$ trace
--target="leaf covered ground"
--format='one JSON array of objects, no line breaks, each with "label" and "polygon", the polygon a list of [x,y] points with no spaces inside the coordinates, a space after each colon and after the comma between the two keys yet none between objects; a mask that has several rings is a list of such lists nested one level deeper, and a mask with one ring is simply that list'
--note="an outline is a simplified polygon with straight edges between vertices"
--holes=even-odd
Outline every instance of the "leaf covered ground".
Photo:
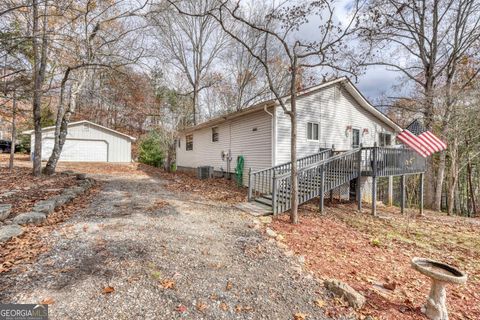
[{"label": "leaf covered ground", "polygon": [[76,181],[75,177],[57,174],[53,176],[49,176],[33,177],[31,173],[31,169],[26,167],[16,167],[11,171],[5,167],[0,167],[0,204],[12,204],[12,210],[9,219],[11,219],[16,215],[23,212],[27,212],[31,210],[35,202],[46,199],[54,195],[61,193],[63,189],[75,185]]},{"label": "leaf covered ground", "polygon": [[[58,225],[67,220],[80,209],[88,205],[100,188],[98,185],[88,190],[85,194],[83,194],[77,197],[71,202],[63,206],[51,213],[43,224],[39,225],[31,225],[23,226],[24,233],[20,236],[12,239],[4,243],[0,246],[0,274],[9,271],[16,266],[25,269],[29,267],[29,264],[34,263],[37,257],[42,253],[48,251],[50,247],[49,243],[41,240],[48,234],[57,228]],[[3,289],[0,286],[0,291]]]},{"label": "leaf covered ground", "polygon": [[[448,286],[447,297],[451,319],[480,319],[480,223],[478,219],[444,216],[428,212],[424,217],[416,217],[413,210],[402,216],[396,208],[381,208],[380,218],[373,218],[366,208],[362,214],[357,214],[354,205],[341,204],[328,207],[326,215],[319,216],[316,204],[307,204],[300,209],[301,217],[299,225],[291,225],[286,214],[274,220],[272,227],[278,232],[285,236],[285,241],[295,253],[306,257],[306,266],[320,278],[337,278],[347,283],[367,296],[367,305],[357,313],[360,319],[370,315],[377,319],[425,319],[419,309],[429,293],[430,280],[410,268],[410,260],[415,256],[425,257],[448,263],[468,273],[468,283],[464,286]],[[352,312],[340,302],[337,306],[325,307],[327,315],[346,314]]]}]

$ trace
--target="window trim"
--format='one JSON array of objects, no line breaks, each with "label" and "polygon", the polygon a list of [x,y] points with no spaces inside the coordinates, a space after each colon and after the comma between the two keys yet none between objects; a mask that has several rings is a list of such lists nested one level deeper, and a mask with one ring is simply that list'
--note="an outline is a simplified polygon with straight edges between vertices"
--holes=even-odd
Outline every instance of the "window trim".
[{"label": "window trim", "polygon": [[[306,129],[307,141],[310,142],[319,142],[320,134],[320,126],[319,122],[307,121],[307,131]],[[312,124],[312,135],[312,139],[309,139],[308,130],[309,124]],[[313,139],[313,130],[314,126],[313,125],[316,125],[317,127],[317,139]]]},{"label": "window trim", "polygon": [[[392,145],[392,140],[393,142],[392,135],[390,132],[379,132],[378,135],[378,145],[381,147],[387,147]],[[385,143],[387,142],[386,139],[387,136],[389,136],[390,142],[389,144]],[[381,139],[381,137],[383,134],[383,139]]]},{"label": "window trim", "polygon": [[[193,151],[193,134],[189,134],[185,136],[186,142],[185,144],[186,148],[185,150],[188,151]],[[187,141],[189,140],[189,137],[191,137],[191,142]]]},{"label": "window trim", "polygon": [[[351,147],[354,148],[359,148],[362,143],[362,135],[361,128],[352,126],[352,130]],[[358,146],[354,146],[353,140],[354,138],[354,132],[355,130],[358,131]]]},{"label": "window trim", "polygon": [[[219,130],[218,126],[216,126],[211,128],[211,142],[215,143],[219,141],[219,133],[218,128]],[[215,129],[215,133],[214,131]],[[215,139],[216,137],[216,141]]]}]

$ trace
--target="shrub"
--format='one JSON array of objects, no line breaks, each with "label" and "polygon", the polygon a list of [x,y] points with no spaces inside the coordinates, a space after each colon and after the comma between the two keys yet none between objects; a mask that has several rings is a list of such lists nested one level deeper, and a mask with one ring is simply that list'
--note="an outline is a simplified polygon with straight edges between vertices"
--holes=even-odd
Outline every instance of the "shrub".
[{"label": "shrub", "polygon": [[165,157],[165,153],[162,147],[162,145],[160,136],[157,132],[153,131],[143,138],[140,142],[138,153],[138,158],[139,162],[157,167],[161,167],[163,165]]}]

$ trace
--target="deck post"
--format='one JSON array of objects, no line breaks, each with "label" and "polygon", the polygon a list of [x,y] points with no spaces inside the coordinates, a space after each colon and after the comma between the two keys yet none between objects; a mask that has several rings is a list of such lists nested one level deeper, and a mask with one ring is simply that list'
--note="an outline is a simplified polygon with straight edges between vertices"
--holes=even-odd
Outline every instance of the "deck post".
[{"label": "deck post", "polygon": [[393,176],[388,176],[388,206],[393,206]]},{"label": "deck post", "polygon": [[275,175],[275,169],[273,174],[272,181],[272,209],[273,215],[277,215],[277,179]]},{"label": "deck post", "polygon": [[324,165],[320,166],[320,184],[319,203],[319,210],[322,215],[324,212],[324,196],[325,190],[324,185],[325,179],[324,166],[322,166]]},{"label": "deck post", "polygon": [[377,163],[378,149],[376,141],[372,150],[372,214],[375,218],[377,215],[376,209],[377,203]]},{"label": "deck post", "polygon": [[248,201],[252,201],[252,168],[249,168],[248,171]]},{"label": "deck post", "polygon": [[407,176],[403,175],[401,177],[401,213],[404,214],[405,208],[405,201],[406,195],[405,193],[406,177]]},{"label": "deck post", "polygon": [[420,176],[420,193],[419,191],[420,200],[419,207],[420,215],[423,215],[424,211],[424,173],[421,173]]},{"label": "deck post", "polygon": [[361,151],[363,147],[361,143],[360,145],[360,151],[358,154],[357,164],[358,168],[357,167],[358,173],[358,174],[356,186],[356,192],[357,208],[360,213],[362,210],[362,202],[361,185],[361,181],[362,165],[361,167],[362,161],[362,153]]}]

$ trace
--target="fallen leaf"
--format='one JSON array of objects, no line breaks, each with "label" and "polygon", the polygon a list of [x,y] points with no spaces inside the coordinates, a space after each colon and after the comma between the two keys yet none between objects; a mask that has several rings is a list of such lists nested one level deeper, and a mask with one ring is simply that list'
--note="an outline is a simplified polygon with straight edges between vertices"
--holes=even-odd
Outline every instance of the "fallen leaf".
[{"label": "fallen leaf", "polygon": [[382,286],[386,289],[389,290],[394,291],[397,286],[396,282],[392,281],[393,282],[388,282],[383,284]]},{"label": "fallen leaf", "polygon": [[315,305],[320,308],[326,307],[325,306],[326,304],[324,300],[318,299],[314,301]]},{"label": "fallen leaf", "polygon": [[219,306],[221,310],[226,311],[230,310],[229,309],[228,305],[224,302],[221,302]]},{"label": "fallen leaf", "polygon": [[174,289],[175,287],[175,281],[167,279],[163,279],[165,280],[162,280],[161,284],[163,288],[168,289]]},{"label": "fallen leaf", "polygon": [[207,309],[208,306],[204,303],[199,301],[198,303],[197,301],[196,308],[197,310],[201,312],[202,312]]},{"label": "fallen leaf", "polygon": [[227,281],[226,288],[227,291],[231,290],[233,287],[233,285],[231,281]]},{"label": "fallen leaf", "polygon": [[103,289],[103,294],[108,294],[113,292],[116,290],[113,287],[109,286],[105,287]]},{"label": "fallen leaf", "polygon": [[48,297],[44,299],[39,303],[41,304],[45,304],[50,305],[54,303],[55,303],[54,299],[50,297]]},{"label": "fallen leaf", "polygon": [[176,309],[176,311],[177,311],[181,313],[182,313],[187,311],[187,307],[183,305],[178,305]]},{"label": "fallen leaf", "polygon": [[306,314],[302,313],[295,313],[294,316],[294,320],[305,320],[307,316]]}]

